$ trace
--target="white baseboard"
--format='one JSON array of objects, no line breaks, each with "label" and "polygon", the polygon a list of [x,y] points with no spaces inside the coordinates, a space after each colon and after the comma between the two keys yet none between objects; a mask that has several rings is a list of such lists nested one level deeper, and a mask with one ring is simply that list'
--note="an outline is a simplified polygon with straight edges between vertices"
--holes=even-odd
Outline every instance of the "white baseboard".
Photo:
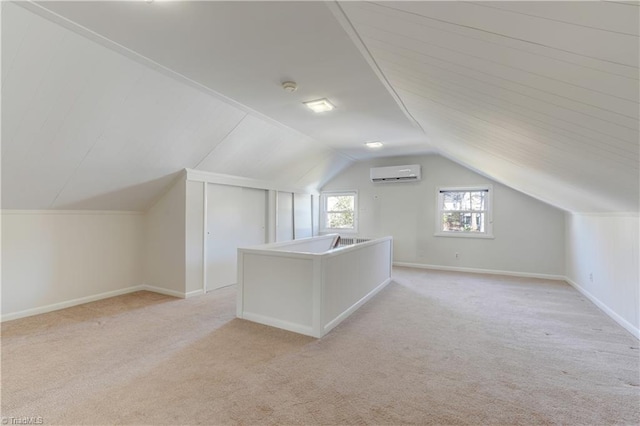
[{"label": "white baseboard", "polygon": [[569,278],[565,277],[564,279],[579,292],[587,298],[606,314],[610,317],[635,337],[640,340],[640,329],[636,327],[623,318],[602,302],[597,298],[590,293],[585,289]]},{"label": "white baseboard", "polygon": [[307,326],[300,324],[282,320],[258,314],[244,311],[240,318],[243,319],[261,324],[278,328],[296,333],[318,338],[318,337],[311,326]]},{"label": "white baseboard", "polygon": [[559,275],[545,274],[522,272],[496,270],[484,269],[460,267],[434,265],[413,263],[401,262],[393,262],[393,266],[417,268],[422,269],[426,269],[448,271],[473,273],[497,275],[502,275],[518,277],[535,278],[564,281],[566,277]]},{"label": "white baseboard", "polygon": [[70,300],[39,307],[6,314],[3,314],[0,318],[0,322],[8,321],[21,318],[42,314],[71,307],[113,297],[131,293],[138,291],[148,291],[183,299],[203,294],[203,290],[198,290],[186,293],[181,292],[148,285],[138,285],[116,290]]},{"label": "white baseboard", "polygon": [[156,293],[170,296],[178,298],[186,298],[186,294],[184,292],[180,292],[175,290],[167,289],[150,285],[141,285],[141,289],[144,290]]},{"label": "white baseboard", "polygon": [[200,290],[196,290],[189,292],[184,293],[183,299],[184,298],[189,298],[205,294],[204,290],[202,289],[198,289]]},{"label": "white baseboard", "polygon": [[134,286],[84,297],[74,299],[66,301],[35,308],[28,309],[17,312],[2,315],[1,318],[2,322],[26,317],[50,312],[63,309],[74,306],[130,293],[137,291],[145,290],[144,286],[140,285],[141,286]]}]

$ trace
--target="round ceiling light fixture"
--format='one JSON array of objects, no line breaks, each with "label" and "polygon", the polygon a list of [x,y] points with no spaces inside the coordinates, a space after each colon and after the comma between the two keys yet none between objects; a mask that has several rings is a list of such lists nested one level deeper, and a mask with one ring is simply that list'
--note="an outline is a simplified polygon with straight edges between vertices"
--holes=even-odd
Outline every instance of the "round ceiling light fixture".
[{"label": "round ceiling light fixture", "polygon": [[286,81],[282,83],[282,88],[286,91],[290,93],[292,93],[296,91],[298,87],[296,82],[291,81]]}]

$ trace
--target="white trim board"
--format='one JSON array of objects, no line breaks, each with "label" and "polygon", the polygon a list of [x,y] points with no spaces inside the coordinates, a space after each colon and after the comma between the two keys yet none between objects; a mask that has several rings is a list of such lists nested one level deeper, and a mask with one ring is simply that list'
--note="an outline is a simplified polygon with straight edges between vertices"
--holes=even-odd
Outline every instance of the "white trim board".
[{"label": "white trim board", "polygon": [[640,340],[640,328],[637,328],[619,315],[606,305],[590,293],[568,277],[564,277],[565,281],[568,283],[588,299],[607,315],[621,326],[639,340]]},{"label": "white trim board", "polygon": [[508,271],[471,268],[423,264],[402,262],[393,262],[393,266],[435,270],[449,271],[473,273],[483,274],[500,275],[512,276],[517,277],[536,278],[561,281],[565,281],[566,277],[561,275],[544,274],[524,272]]},{"label": "white trim board", "polygon": [[634,218],[640,217],[640,212],[567,212],[567,214],[574,216],[580,216],[603,217],[636,217]]},{"label": "white trim board", "polygon": [[7,314],[3,314],[1,317],[1,322],[22,318],[46,313],[96,301],[139,291],[145,290],[144,286],[140,285],[97,294],[74,299],[29,309]]},{"label": "white trim board", "polygon": [[57,210],[53,209],[35,210],[24,210],[2,209],[0,212],[1,215],[85,215],[89,216],[102,215],[129,215],[138,216],[146,214],[142,211],[131,211],[109,210]]},{"label": "white trim board", "polygon": [[290,187],[265,180],[255,179],[223,174],[191,169],[185,169],[185,179],[189,181],[193,181],[209,183],[243,187],[294,193],[304,194],[319,195],[318,191],[310,189]]},{"label": "white trim board", "polygon": [[139,291],[147,291],[183,299],[203,294],[202,290],[198,290],[186,293],[179,292],[174,290],[165,289],[148,285],[139,285],[101,293],[47,305],[2,315],[0,318],[0,322],[8,321],[37,315],[64,309],[84,304],[114,297]]}]

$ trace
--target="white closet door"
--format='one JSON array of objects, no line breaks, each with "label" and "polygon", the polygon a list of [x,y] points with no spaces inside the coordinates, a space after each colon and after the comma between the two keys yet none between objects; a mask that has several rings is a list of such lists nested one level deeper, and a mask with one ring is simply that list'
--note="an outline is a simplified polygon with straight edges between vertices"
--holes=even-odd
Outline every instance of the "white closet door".
[{"label": "white closet door", "polygon": [[266,191],[257,189],[213,184],[207,184],[207,233],[206,237],[207,269],[207,292],[237,282],[237,248],[265,243],[266,199]]},{"label": "white closet door", "polygon": [[293,194],[286,192],[277,192],[277,211],[276,234],[276,242],[293,240]]}]

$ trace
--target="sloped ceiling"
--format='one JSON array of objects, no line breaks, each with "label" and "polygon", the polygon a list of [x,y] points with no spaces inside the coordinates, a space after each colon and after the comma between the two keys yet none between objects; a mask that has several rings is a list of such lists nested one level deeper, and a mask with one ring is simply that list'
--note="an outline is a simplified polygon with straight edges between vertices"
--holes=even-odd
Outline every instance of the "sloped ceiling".
[{"label": "sloped ceiling", "polygon": [[337,15],[352,32],[353,38],[373,60],[413,117],[419,122],[436,148],[446,156],[529,194],[567,210],[580,211],[638,211],[639,181],[639,162],[638,107],[639,3],[587,2],[341,2]]},{"label": "sloped ceiling", "polygon": [[139,63],[11,3],[2,2],[2,207],[6,209],[61,209],[146,210],[184,167],[254,178],[284,184],[288,187],[315,188],[353,161],[330,147],[296,131],[264,118]]},{"label": "sloped ceiling", "polygon": [[[243,2],[84,2],[2,3],[2,207],[26,209],[58,208],[145,210],[183,167],[282,182],[288,185],[318,187],[353,161],[367,158],[436,152],[512,187],[563,209],[581,212],[638,211],[639,181],[638,102],[638,3],[608,2]],[[326,96],[338,105],[334,115],[311,116],[300,102]],[[291,95],[282,91],[279,83],[287,78],[297,80],[301,88]],[[362,142],[373,139],[386,141],[384,151],[365,151]]]}]

